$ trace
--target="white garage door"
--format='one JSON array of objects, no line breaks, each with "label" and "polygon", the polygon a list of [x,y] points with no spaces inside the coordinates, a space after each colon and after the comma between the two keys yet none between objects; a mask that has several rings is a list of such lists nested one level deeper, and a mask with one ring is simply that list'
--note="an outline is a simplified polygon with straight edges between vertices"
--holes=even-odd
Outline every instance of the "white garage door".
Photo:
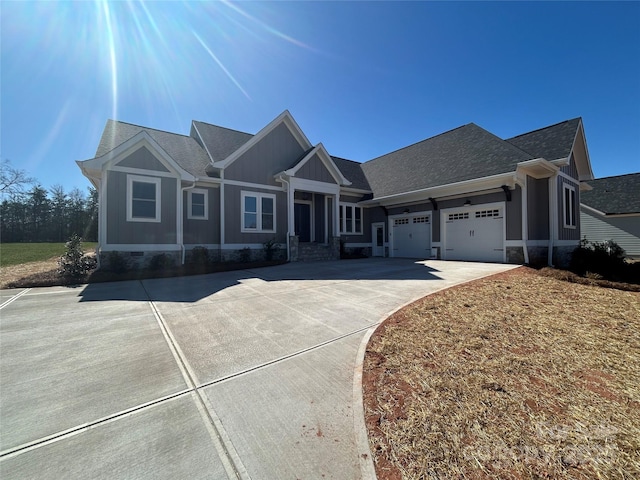
[{"label": "white garage door", "polygon": [[418,258],[430,258],[431,240],[430,216],[426,215],[418,215],[412,216],[397,218],[392,221],[392,233],[393,257]]},{"label": "white garage door", "polygon": [[503,227],[504,226],[503,208],[473,210],[447,214],[445,222],[446,233],[445,258],[449,260],[462,260],[496,262],[504,262],[504,256]]}]

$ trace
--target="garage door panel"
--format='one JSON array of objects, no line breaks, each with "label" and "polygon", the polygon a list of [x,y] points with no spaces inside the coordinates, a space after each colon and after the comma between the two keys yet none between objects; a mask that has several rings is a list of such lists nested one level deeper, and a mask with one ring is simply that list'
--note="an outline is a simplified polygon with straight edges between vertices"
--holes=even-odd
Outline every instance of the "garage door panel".
[{"label": "garage door panel", "polygon": [[425,215],[418,215],[409,217],[397,218],[393,220],[392,229],[393,257],[416,258],[429,258],[431,246],[430,243],[431,236],[430,217]]},{"label": "garage door panel", "polygon": [[447,259],[456,260],[502,262],[504,258],[504,248],[503,244],[504,230],[504,218],[502,214],[502,209],[483,209],[464,212],[448,213],[445,221],[446,237],[445,254]]}]

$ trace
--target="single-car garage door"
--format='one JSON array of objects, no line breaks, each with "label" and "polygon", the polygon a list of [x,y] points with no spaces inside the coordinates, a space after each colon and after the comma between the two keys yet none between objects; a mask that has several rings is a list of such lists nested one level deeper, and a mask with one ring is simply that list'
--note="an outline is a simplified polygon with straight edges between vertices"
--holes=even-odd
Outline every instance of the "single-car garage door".
[{"label": "single-car garage door", "polygon": [[460,211],[447,214],[445,220],[446,235],[445,240],[445,260],[462,260],[496,262],[504,262],[504,219],[502,207],[478,210]]},{"label": "single-car garage door", "polygon": [[416,215],[393,219],[391,231],[394,257],[417,258],[430,258],[431,240],[430,215]]}]

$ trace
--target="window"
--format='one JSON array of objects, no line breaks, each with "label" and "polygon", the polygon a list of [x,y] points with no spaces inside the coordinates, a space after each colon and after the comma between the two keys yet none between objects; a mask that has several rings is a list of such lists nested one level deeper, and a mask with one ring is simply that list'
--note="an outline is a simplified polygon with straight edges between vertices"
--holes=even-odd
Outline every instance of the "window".
[{"label": "window", "polygon": [[188,191],[188,219],[195,219],[208,220],[208,190],[204,189],[192,189]]},{"label": "window", "polygon": [[448,221],[460,220],[464,220],[469,218],[469,213],[467,212],[463,212],[465,213],[458,213],[448,214]]},{"label": "window", "polygon": [[271,194],[252,192],[241,192],[242,210],[242,232],[275,232],[275,195]]},{"label": "window", "polygon": [[486,210],[476,211],[475,214],[475,218],[500,217],[499,216],[499,209],[494,209],[490,210]]},{"label": "window", "polygon": [[355,205],[356,204],[340,203],[340,228],[342,234],[362,234],[362,208]]},{"label": "window", "polygon": [[574,187],[563,183],[563,194],[564,228],[576,228],[576,191]]},{"label": "window", "polygon": [[127,221],[132,222],[161,222],[161,197],[160,192],[161,178],[148,177],[133,175],[127,175]]}]

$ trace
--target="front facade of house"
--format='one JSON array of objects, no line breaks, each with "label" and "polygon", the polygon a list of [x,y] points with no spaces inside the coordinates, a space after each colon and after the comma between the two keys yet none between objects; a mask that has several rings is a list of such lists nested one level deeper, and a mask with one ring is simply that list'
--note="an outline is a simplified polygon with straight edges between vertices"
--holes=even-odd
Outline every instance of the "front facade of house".
[{"label": "front facade of house", "polygon": [[581,181],[593,179],[581,119],[570,120],[504,141],[472,123],[361,164],[329,155],[322,144],[312,145],[287,110],[254,135],[194,121],[189,136],[108,120],[95,158],[77,163],[99,192],[99,250],[102,263],[115,251],[133,264],[145,264],[154,254],[168,253],[181,263],[195,246],[205,247],[219,261],[235,260],[243,255],[258,259],[264,255],[265,244],[277,243],[276,256],[293,261],[339,259],[341,249],[373,256],[522,263],[564,263],[581,238],[579,209]]}]

